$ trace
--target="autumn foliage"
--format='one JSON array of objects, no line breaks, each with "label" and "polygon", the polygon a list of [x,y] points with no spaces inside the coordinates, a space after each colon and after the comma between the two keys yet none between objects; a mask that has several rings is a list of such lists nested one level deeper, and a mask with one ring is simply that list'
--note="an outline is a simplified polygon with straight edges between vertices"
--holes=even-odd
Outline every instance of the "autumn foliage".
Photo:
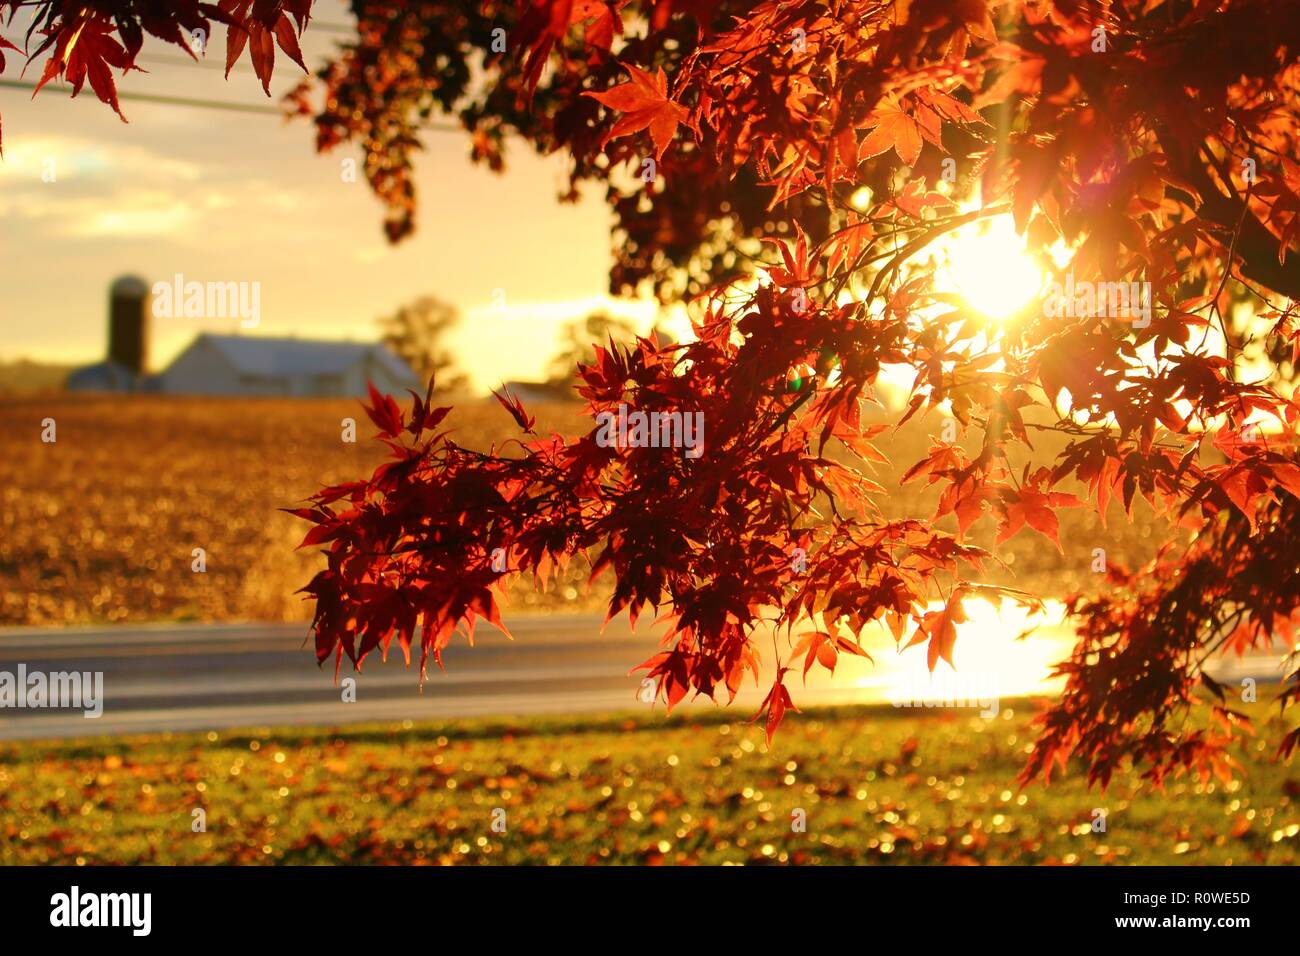
[{"label": "autumn foliage", "polygon": [[[461,447],[439,427],[448,411],[416,395],[409,411],[376,394],[367,409],[394,457],[368,478],[326,489],[296,514],[314,524],[304,543],[323,547],[328,566],[312,580],[318,657],[357,661],[394,641],[426,662],[481,619],[500,624],[497,594],[508,576],[531,573],[544,586],[552,569],[584,555],[613,582],[609,614],[653,612],[667,624],[664,650],[642,665],[670,707],[692,693],[726,700],[775,653],[777,676],[761,709],[770,737],[792,706],[790,676],[868,652],[868,625],[883,624],[900,644],[925,644],[931,667],[950,660],[968,596],[1033,603],[1032,596],[974,583],[989,554],[967,540],[976,522],[995,521],[1002,539],[1026,529],[1058,541],[1056,511],[1144,500],[1195,532],[1192,546],[1141,569],[1112,566],[1098,591],[1069,599],[1080,636],[1063,697],[1045,710],[1026,780],[1080,757],[1100,784],[1130,760],[1158,785],[1169,773],[1227,771],[1227,745],[1248,727],[1227,693],[1203,673],[1206,656],[1293,638],[1300,601],[1300,470],[1291,382],[1299,356],[1300,167],[1296,159],[1299,20],[1289,0],[1006,0],[784,2],[543,0],[478,4],[354,2],[359,35],[289,102],[314,120],[320,149],[358,142],[394,241],[415,227],[411,172],[420,126],[435,110],[459,115],[477,158],[499,168],[507,134],[571,156],[571,182],[605,181],[616,222],[611,289],[692,299],[693,341],[600,348],[578,386],[593,417],[622,403],[643,411],[702,412],[708,425],[705,455],[693,460],[672,449],[605,447],[594,436],[540,436],[516,399],[498,396],[520,429],[519,441],[485,454]],[[246,45],[269,72],[274,41],[292,57],[286,13],[301,27],[310,3],[172,4],[152,20],[130,13],[142,4],[39,4],[48,76],[88,77],[99,97],[115,104],[105,65],[129,70],[142,27],[167,40],[198,16],[229,24],[231,63]],[[1152,313],[1148,324],[1099,308],[990,318],[941,282],[926,252],[959,227],[1008,214],[1053,275],[1084,283],[1148,283]],[[956,419],[966,442],[940,437],[906,476],[941,488],[938,514],[886,520],[877,506],[889,492],[864,474],[883,426],[864,423],[886,368],[915,374],[903,421],[939,409]],[[1184,721],[1198,694],[1214,699],[1212,730]],[[1060,454],[1040,454],[1033,438],[1046,430],[1068,437]],[[763,647],[768,621],[789,643]],[[1283,707],[1300,696],[1294,680],[1278,694]],[[1300,743],[1294,731],[1278,743],[1286,755]],[[865,468],[827,453],[839,447]]]}]

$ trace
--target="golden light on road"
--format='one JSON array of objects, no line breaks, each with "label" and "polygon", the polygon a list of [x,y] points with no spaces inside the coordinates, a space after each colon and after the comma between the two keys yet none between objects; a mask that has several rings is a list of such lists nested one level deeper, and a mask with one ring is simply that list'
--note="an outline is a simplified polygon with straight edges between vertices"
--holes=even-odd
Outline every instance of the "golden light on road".
[{"label": "golden light on road", "polygon": [[[892,700],[901,697],[942,699],[947,694],[991,696],[999,699],[1025,695],[1059,693],[1065,681],[1049,676],[1053,666],[1068,655],[1076,640],[1073,631],[1064,621],[1064,606],[1055,601],[1046,601],[1043,612],[1033,613],[1008,601],[999,606],[981,598],[968,598],[962,603],[968,619],[958,626],[954,653],[955,669],[941,661],[934,672],[929,671],[924,644],[900,650],[887,649],[894,643],[883,628],[864,643],[875,659],[872,664],[854,662],[850,683],[859,700]],[[1038,628],[1024,640],[1017,640],[1030,627]],[[942,602],[935,602],[929,610],[939,610]]]},{"label": "golden light on road", "polygon": [[[1064,622],[1064,606],[1053,600],[1046,601],[1043,613],[1033,613],[1008,601],[999,606],[980,598],[968,598],[962,604],[969,620],[959,626],[954,658],[958,666],[957,673],[971,669],[995,673],[999,692],[1004,696],[1057,692],[1064,686],[1064,679],[1048,677],[1053,666],[1067,656],[1075,641],[1074,633]],[[1031,627],[1037,629],[1022,641],[1017,638]]]},{"label": "golden light on road", "polygon": [[1045,283],[1045,272],[1027,250],[1023,237],[1017,235],[1011,215],[1003,215],[982,223],[975,223],[955,231],[940,246],[941,259],[936,276],[938,290],[958,294],[975,309],[993,319],[1006,319],[1022,309],[1040,295]]}]

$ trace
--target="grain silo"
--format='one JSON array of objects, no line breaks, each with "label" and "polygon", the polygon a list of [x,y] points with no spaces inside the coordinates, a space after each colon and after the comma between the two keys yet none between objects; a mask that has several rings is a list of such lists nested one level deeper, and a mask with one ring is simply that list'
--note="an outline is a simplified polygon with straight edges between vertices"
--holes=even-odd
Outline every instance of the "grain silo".
[{"label": "grain silo", "polygon": [[110,288],[108,358],[136,376],[144,376],[147,367],[150,305],[150,288],[144,280],[136,276],[122,276],[114,281]]},{"label": "grain silo", "polygon": [[122,276],[112,283],[109,294],[108,354],[103,361],[74,370],[68,377],[65,387],[71,391],[110,392],[131,392],[151,389],[152,378],[147,375],[149,320],[152,304],[151,289],[144,280],[135,276]]}]

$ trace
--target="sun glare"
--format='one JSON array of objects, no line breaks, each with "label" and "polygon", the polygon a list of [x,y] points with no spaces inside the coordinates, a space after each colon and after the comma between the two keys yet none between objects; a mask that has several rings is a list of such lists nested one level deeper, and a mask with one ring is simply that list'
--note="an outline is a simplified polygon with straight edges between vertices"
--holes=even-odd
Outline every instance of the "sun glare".
[{"label": "sun glare", "polygon": [[[1064,606],[1057,601],[1046,601],[1042,612],[1031,613],[1008,602],[999,607],[981,598],[968,598],[962,602],[968,620],[958,625],[954,655],[955,669],[942,661],[933,673],[929,668],[924,648],[910,648],[894,653],[873,653],[874,662],[862,666],[860,675],[851,681],[859,699],[886,699],[900,687],[910,688],[925,696],[951,688],[954,682],[985,680],[985,687],[1002,697],[1060,692],[1065,680],[1050,675],[1054,665],[1068,655],[1076,639],[1072,630],[1064,623]],[[881,627],[878,640],[886,648],[892,640]],[[1032,626],[1038,628],[1023,641],[1017,638]],[[936,602],[928,608],[935,611],[943,605]]]},{"label": "sun glare", "polygon": [[942,245],[940,264],[936,278],[939,290],[956,292],[976,310],[992,318],[1000,320],[1007,318],[1026,306],[1040,294],[1045,282],[1045,272],[1027,250],[1023,238],[1016,234],[1012,218],[1008,215],[958,230]]}]

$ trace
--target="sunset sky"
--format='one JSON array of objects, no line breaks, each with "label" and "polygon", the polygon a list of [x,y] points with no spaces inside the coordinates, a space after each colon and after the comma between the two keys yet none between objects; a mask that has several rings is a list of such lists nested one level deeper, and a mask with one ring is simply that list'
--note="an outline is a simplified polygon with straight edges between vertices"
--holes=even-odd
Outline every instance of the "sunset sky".
[{"label": "sunset sky", "polygon": [[[465,135],[429,132],[424,155],[418,159],[419,227],[415,237],[391,248],[382,235],[382,209],[365,184],[343,182],[340,162],[360,152],[314,153],[311,125],[267,116],[123,100],[126,125],[87,88],[75,101],[64,90],[48,89],[32,100],[28,91],[0,88],[5,157],[0,166],[0,358],[90,363],[105,354],[107,286],[118,274],[135,273],[149,280],[260,281],[262,322],[251,334],[371,339],[375,318],[418,296],[431,293],[460,307],[464,322],[450,344],[477,386],[484,389],[506,378],[534,378],[557,349],[559,325],[606,303],[610,215],[595,187],[575,207],[555,200],[564,169],[561,157],[538,158],[524,143],[513,144],[504,176],[470,164]],[[302,74],[281,57],[268,101],[244,57],[227,82],[222,76],[223,31],[206,65],[176,63],[179,50],[148,39],[139,62],[151,74],[135,73],[118,85],[123,94],[145,93],[274,106]],[[150,364],[159,369],[200,330],[235,331],[235,320],[155,319]],[[317,3],[318,28],[309,27],[302,42],[308,65],[315,68],[343,34],[331,26],[352,22],[341,2]],[[647,302],[620,306],[647,327],[654,311]],[[2,79],[19,80],[23,58],[10,55]],[[21,44],[21,20],[0,33]],[[505,290],[507,310],[494,308],[493,289]],[[51,184],[41,179],[50,159],[58,179]],[[24,79],[40,76],[34,65]]]}]

